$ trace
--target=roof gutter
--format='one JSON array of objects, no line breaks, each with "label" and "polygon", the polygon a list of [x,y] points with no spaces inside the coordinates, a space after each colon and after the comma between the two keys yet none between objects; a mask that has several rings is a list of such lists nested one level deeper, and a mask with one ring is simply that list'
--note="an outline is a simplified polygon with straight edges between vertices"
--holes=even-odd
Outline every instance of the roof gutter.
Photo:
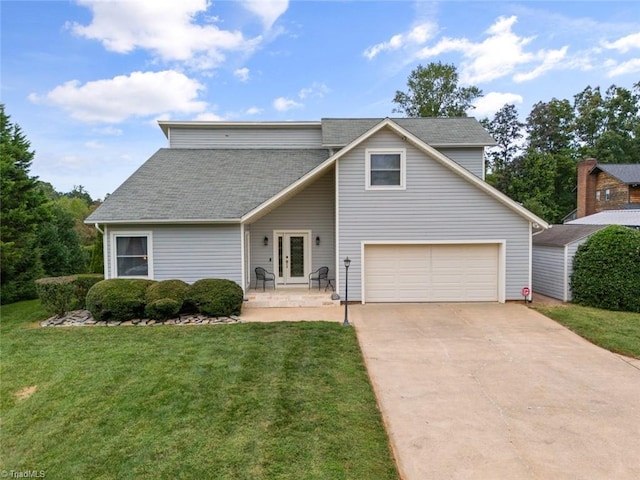
[{"label": "roof gutter", "polygon": [[[232,219],[170,219],[130,220],[103,220],[98,223],[107,225],[116,224],[128,225],[165,224],[201,225],[206,224],[230,224],[241,223],[241,219],[237,218]],[[89,224],[93,223],[97,226],[97,222],[84,220],[86,221],[84,223]]]}]

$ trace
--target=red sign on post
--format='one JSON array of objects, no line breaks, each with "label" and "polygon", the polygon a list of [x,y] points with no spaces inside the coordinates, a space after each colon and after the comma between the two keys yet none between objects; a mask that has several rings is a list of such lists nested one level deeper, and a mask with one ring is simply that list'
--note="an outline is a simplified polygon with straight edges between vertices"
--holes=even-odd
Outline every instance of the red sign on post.
[{"label": "red sign on post", "polygon": [[522,296],[524,297],[528,297],[530,295],[530,291],[529,287],[523,287],[522,290]]}]

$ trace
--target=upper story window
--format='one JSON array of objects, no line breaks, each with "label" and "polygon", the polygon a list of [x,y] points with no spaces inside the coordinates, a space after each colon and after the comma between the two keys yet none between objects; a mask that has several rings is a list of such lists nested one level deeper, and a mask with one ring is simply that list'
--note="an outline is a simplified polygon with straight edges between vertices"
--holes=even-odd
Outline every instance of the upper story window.
[{"label": "upper story window", "polygon": [[610,189],[605,189],[605,201],[609,201],[611,198],[611,194]]},{"label": "upper story window", "polygon": [[112,240],[114,264],[114,277],[135,277],[152,278],[151,247],[151,233],[146,233],[142,234],[112,233]]},{"label": "upper story window", "polygon": [[596,190],[595,195],[595,197],[596,201],[600,201],[601,199],[601,192],[600,190]]},{"label": "upper story window", "polygon": [[403,149],[367,149],[366,154],[366,189],[405,189],[406,167],[406,151]]}]

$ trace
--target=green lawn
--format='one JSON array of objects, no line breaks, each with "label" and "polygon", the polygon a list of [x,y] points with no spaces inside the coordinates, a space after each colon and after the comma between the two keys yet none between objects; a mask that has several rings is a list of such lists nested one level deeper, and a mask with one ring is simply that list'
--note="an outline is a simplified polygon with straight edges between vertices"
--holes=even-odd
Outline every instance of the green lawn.
[{"label": "green lawn", "polygon": [[613,352],[640,359],[640,314],[636,313],[610,311],[574,305],[552,307],[548,306],[539,306],[535,307],[538,311],[560,323],[591,342]]},{"label": "green lawn", "polygon": [[0,471],[44,470],[47,479],[155,479],[159,478],[264,479],[398,479],[397,473],[353,329],[334,323],[318,322],[201,326],[40,328],[35,322],[46,317],[36,300],[2,307],[0,326],[1,383],[0,396],[1,429]]}]

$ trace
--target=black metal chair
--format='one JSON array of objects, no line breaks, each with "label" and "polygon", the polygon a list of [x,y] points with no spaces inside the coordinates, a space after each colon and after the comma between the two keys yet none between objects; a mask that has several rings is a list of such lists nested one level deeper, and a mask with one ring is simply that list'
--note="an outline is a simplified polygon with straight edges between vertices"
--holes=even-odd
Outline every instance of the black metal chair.
[{"label": "black metal chair", "polygon": [[263,291],[265,291],[265,284],[268,282],[273,282],[275,291],[275,274],[271,272],[266,271],[263,267],[255,267],[256,281],[256,289],[258,286],[258,282],[263,281]]},{"label": "black metal chair", "polygon": [[328,272],[329,274],[329,267],[324,266],[309,274],[309,290],[313,282],[318,281],[318,288],[320,291],[321,283],[324,279],[325,282],[329,283]]}]

